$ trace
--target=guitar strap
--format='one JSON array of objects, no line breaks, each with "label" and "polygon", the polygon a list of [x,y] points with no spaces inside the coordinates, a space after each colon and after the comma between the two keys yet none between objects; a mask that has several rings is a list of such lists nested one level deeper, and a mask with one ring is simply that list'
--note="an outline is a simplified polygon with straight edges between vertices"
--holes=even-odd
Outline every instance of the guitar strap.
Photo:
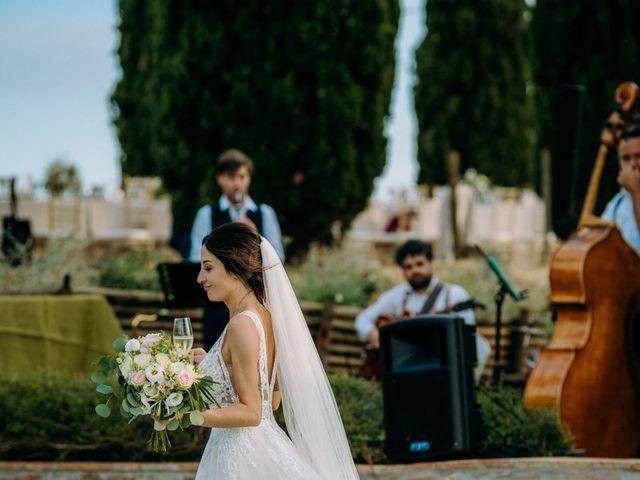
[{"label": "guitar strap", "polygon": [[438,297],[444,286],[444,283],[437,283],[428,298],[426,299],[421,311],[420,314],[425,314],[429,313],[432,309]]}]

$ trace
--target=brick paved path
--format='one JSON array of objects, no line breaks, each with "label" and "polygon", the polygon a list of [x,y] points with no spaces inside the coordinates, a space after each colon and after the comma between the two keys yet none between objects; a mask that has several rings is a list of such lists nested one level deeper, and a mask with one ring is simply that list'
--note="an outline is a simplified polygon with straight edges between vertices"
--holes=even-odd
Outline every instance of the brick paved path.
[{"label": "brick paved path", "polygon": [[[481,460],[466,460],[424,463],[405,465],[384,465],[371,467],[359,464],[358,469],[362,480],[491,480],[495,479],[532,480],[623,480],[640,479],[640,459],[625,460],[609,459],[545,457],[547,458],[536,458]],[[197,463],[99,463],[73,462],[51,463],[21,462],[0,462],[0,480],[189,480],[193,479],[197,467]]]}]

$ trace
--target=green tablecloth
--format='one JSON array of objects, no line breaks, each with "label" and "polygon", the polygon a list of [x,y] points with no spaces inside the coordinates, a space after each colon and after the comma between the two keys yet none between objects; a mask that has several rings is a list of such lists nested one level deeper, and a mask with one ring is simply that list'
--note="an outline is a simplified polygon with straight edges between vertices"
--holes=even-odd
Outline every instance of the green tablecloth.
[{"label": "green tablecloth", "polygon": [[95,360],[99,355],[112,352],[111,344],[114,339],[123,333],[121,328],[110,306],[103,296],[96,295],[0,295],[0,370],[12,373],[24,373],[43,369],[85,373],[93,370]]}]

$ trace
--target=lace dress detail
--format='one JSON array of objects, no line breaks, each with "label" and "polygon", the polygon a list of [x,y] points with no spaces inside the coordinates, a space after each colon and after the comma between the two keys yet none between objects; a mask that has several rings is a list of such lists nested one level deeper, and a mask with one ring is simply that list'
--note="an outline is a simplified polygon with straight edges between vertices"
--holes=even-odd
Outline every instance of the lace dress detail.
[{"label": "lace dress detail", "polygon": [[[257,366],[259,373],[259,385],[262,401],[262,421],[257,427],[221,428],[213,428],[208,442],[205,448],[195,480],[231,479],[236,480],[263,479],[267,480],[288,479],[321,480],[321,478],[297,450],[289,438],[277,424],[272,412],[272,396],[275,379],[275,364],[272,381],[269,383],[265,333],[260,318],[253,312],[248,310],[240,313],[252,319],[259,334],[259,361]],[[216,381],[215,396],[222,408],[240,403],[232,383],[232,369],[227,368],[222,355],[221,349],[227,331],[226,327],[221,336],[200,364],[204,371]]]}]

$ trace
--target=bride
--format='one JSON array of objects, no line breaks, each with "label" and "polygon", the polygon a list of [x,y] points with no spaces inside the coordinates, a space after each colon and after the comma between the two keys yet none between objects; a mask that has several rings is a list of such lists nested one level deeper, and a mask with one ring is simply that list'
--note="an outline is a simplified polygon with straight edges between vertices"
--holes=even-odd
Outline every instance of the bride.
[{"label": "bride", "polygon": [[[357,474],[333,394],[293,290],[277,254],[269,242],[245,225],[235,222],[218,227],[204,238],[201,253],[201,268],[198,279],[211,301],[224,301],[230,312],[231,320],[220,338],[207,354],[202,348],[190,351],[193,358],[216,383],[216,396],[221,406],[203,412],[205,426],[212,430],[197,472],[196,480],[225,479],[358,479]],[[272,413],[282,402],[288,437],[276,422]]]}]

